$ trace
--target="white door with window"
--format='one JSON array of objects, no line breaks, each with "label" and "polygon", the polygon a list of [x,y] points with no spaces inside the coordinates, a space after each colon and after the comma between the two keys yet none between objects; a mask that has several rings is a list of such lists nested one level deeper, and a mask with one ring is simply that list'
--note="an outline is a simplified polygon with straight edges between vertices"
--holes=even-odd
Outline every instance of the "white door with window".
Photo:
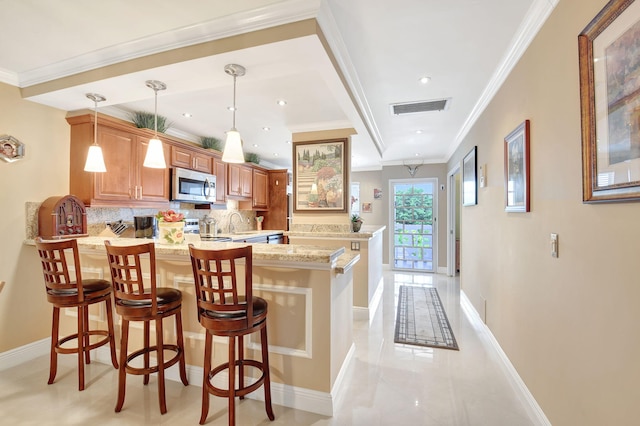
[{"label": "white door with window", "polygon": [[437,179],[420,179],[390,180],[390,193],[393,197],[390,214],[393,232],[391,234],[392,242],[391,263],[393,269],[429,272],[436,272],[437,266],[436,246],[437,236],[437,230],[435,212],[437,212]]}]

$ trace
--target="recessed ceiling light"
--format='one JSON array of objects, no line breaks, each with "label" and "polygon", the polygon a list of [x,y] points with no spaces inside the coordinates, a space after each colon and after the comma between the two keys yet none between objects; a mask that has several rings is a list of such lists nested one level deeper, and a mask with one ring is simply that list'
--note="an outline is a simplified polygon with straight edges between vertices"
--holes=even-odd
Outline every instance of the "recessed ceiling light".
[{"label": "recessed ceiling light", "polygon": [[230,106],[226,108],[230,111],[234,111],[238,109],[233,107],[234,106]]},{"label": "recessed ceiling light", "polygon": [[187,112],[186,112],[182,114],[183,116],[183,117],[187,118],[191,118],[192,116],[192,114]]},{"label": "recessed ceiling light", "polygon": [[420,153],[415,153],[416,158],[417,157],[420,156]]},{"label": "recessed ceiling light", "polygon": [[426,84],[430,82],[431,78],[432,77],[426,76],[424,76],[420,78],[419,81],[421,84]]},{"label": "recessed ceiling light", "polygon": [[282,100],[277,100],[277,104],[280,106],[284,106],[287,105],[287,101],[280,99]]},{"label": "recessed ceiling light", "polygon": [[415,134],[416,133],[417,134],[421,134],[424,132],[421,130],[416,130]]},{"label": "recessed ceiling light", "polygon": [[256,144],[253,144],[253,147],[257,147],[260,145]]},{"label": "recessed ceiling light", "polygon": [[265,131],[270,131],[270,127],[266,126],[261,129]]},{"label": "recessed ceiling light", "polygon": [[272,154],[276,157],[278,156],[278,153],[276,153]]},{"label": "recessed ceiling light", "polygon": [[287,144],[291,144],[292,142],[289,140],[286,141]]}]

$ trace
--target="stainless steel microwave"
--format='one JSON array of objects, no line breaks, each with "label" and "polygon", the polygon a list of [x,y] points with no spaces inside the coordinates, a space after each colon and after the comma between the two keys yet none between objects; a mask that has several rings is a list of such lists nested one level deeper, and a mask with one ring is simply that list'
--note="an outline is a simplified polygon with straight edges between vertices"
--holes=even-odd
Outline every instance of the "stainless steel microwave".
[{"label": "stainless steel microwave", "polygon": [[216,199],[216,176],[196,171],[179,168],[173,168],[171,176],[171,200],[195,203],[215,203]]}]

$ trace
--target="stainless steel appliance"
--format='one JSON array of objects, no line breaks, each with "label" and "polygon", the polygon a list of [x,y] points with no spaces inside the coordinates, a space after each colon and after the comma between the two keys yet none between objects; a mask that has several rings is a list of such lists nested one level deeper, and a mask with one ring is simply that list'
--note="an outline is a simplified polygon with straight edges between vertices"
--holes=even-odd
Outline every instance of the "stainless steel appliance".
[{"label": "stainless steel appliance", "polygon": [[171,178],[171,200],[176,201],[181,201],[195,203],[215,203],[216,193],[216,177],[210,174],[179,168],[173,168]]},{"label": "stainless steel appliance", "polygon": [[213,218],[208,215],[201,219],[199,223],[199,227],[200,239],[205,240],[210,239],[217,236],[218,227],[217,226],[217,221]]},{"label": "stainless steel appliance", "polygon": [[135,238],[152,238],[155,236],[156,222],[156,218],[153,216],[134,216],[134,220]]}]

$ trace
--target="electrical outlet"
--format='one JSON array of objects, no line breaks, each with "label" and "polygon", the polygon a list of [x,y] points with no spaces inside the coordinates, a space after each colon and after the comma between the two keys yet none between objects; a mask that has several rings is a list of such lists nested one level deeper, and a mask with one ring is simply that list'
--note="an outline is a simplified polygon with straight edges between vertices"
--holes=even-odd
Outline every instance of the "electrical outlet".
[{"label": "electrical outlet", "polygon": [[551,256],[555,258],[558,258],[558,253],[559,245],[558,234],[554,233],[551,233]]}]

